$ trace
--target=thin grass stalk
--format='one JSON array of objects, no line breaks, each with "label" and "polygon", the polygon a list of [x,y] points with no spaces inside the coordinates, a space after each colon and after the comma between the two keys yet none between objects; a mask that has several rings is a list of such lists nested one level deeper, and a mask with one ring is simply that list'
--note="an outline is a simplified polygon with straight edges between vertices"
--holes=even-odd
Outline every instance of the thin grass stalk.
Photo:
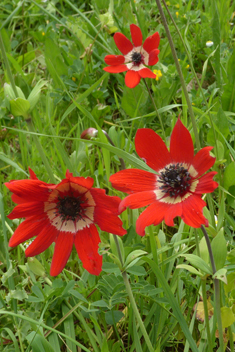
[{"label": "thin grass stalk", "polygon": [[195,137],[196,145],[197,150],[200,150],[200,142],[198,133],[197,128],[196,121],[190,100],[187,90],[186,83],[185,83],[182,71],[178,61],[178,59],[174,45],[168,25],[161,5],[160,0],[156,0],[157,5],[161,16],[162,20],[171,49],[176,68],[178,72],[182,87],[187,102],[189,113],[191,120]]},{"label": "thin grass stalk", "polygon": [[[4,45],[1,34],[0,32],[0,49],[2,52],[4,64],[6,68],[9,79],[11,83],[12,88],[16,97],[18,97],[18,94],[14,80],[13,75],[12,75],[8,59],[6,53]],[[56,183],[52,170],[41,145],[36,134],[34,134],[33,137],[38,150],[50,178],[51,182]],[[31,118],[30,118],[26,120],[30,132],[35,132],[35,130],[31,120]]]},{"label": "thin grass stalk", "polygon": [[13,312],[0,309],[0,316],[3,315],[7,315],[15,317],[21,320],[23,320],[29,322],[30,324],[34,324],[38,326],[48,330],[62,336],[63,337],[71,341],[72,342],[81,349],[87,352],[91,352],[87,348],[76,340],[75,340],[68,335],[51,327],[47,325],[42,322],[35,320],[25,315],[13,313]]},{"label": "thin grass stalk", "polygon": [[[223,336],[222,319],[221,314],[220,295],[220,283],[218,279],[214,278],[214,282],[215,302],[215,308],[217,321],[219,334],[220,351],[223,352]],[[213,254],[211,245],[209,237],[205,228],[202,224],[201,229],[203,233],[204,234],[208,249],[210,259],[213,273],[214,275],[216,272],[216,267]]]},{"label": "thin grass stalk", "polygon": [[[3,201],[3,197],[1,193],[0,194],[0,214],[2,222],[3,237],[4,241],[3,246],[5,253],[6,262],[7,270],[9,270],[11,266],[10,258],[8,250],[8,245],[6,226],[4,208]],[[21,352],[24,352],[24,349],[22,341],[21,333],[19,327],[19,319],[13,316],[13,320],[16,327],[19,339],[20,346]],[[11,275],[8,279],[8,283],[10,291],[14,291],[15,289],[15,284],[14,279]],[[11,307],[17,315],[17,300],[13,299],[11,303]],[[4,306],[6,307],[5,303]]]},{"label": "thin grass stalk", "polygon": [[[208,111],[208,114],[212,128],[213,135],[215,143],[215,151],[216,157],[218,160],[218,147],[216,141],[216,134],[214,126],[213,118],[212,118],[208,104],[203,90],[200,82],[194,69],[193,62],[190,55],[186,45],[175,21],[171,14],[165,1],[166,0],[162,0],[163,3],[174,26],[176,30],[183,45],[184,49],[189,61],[189,63],[195,79],[197,83],[204,100],[204,102]],[[219,168],[218,173],[218,174],[220,181],[220,185],[221,183],[221,171]],[[234,85],[233,87],[233,94],[234,92]]]},{"label": "thin grass stalk", "polygon": [[33,138],[38,151],[46,169],[49,176],[50,180],[52,183],[56,183],[56,180],[54,176],[53,172],[49,163],[42,147],[40,143],[37,135],[35,132],[35,130],[30,117],[26,122],[27,122],[27,125],[30,132],[33,132]]},{"label": "thin grass stalk", "polygon": [[166,141],[166,137],[164,128],[163,123],[161,117],[159,113],[156,105],[151,92],[148,86],[145,78],[143,78],[143,80],[144,82],[150,97],[152,102],[154,106],[154,108],[156,112],[161,126],[162,132],[164,139],[165,143]]},{"label": "thin grass stalk", "polygon": [[2,37],[1,32],[0,33],[0,49],[2,53],[3,60],[7,73],[9,79],[13,90],[16,97],[18,97],[18,94],[15,83],[11,70],[8,59],[6,53],[5,48]]},{"label": "thin grass stalk", "polygon": [[0,31],[7,25],[18,11],[24,3],[25,0],[22,0],[22,1],[18,3],[18,5],[6,20],[1,24]]},{"label": "thin grass stalk", "polygon": [[[147,332],[145,328],[144,324],[142,320],[135,301],[131,287],[127,274],[128,273],[124,270],[122,273],[124,283],[125,283],[126,288],[134,314],[139,325],[141,331],[144,337],[146,343],[148,347],[149,352],[154,352],[154,349],[150,340]],[[120,261],[122,266],[124,264],[120,247],[116,235],[113,235],[114,239],[117,249]]]}]

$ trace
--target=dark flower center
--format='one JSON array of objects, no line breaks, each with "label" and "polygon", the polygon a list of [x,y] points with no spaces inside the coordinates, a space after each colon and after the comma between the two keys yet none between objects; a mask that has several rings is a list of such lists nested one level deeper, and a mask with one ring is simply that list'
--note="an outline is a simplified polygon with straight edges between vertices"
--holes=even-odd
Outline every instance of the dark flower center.
[{"label": "dark flower center", "polygon": [[66,196],[64,197],[58,197],[58,202],[57,207],[58,213],[62,219],[63,220],[71,220],[75,221],[78,218],[82,219],[84,212],[85,208],[80,205],[85,202],[83,201],[82,201],[80,197]]},{"label": "dark flower center", "polygon": [[142,61],[142,54],[138,52],[134,52],[132,55],[132,61],[135,65],[139,65]]},{"label": "dark flower center", "polygon": [[176,163],[178,164],[173,164],[167,167],[165,167],[164,171],[160,172],[160,175],[157,181],[163,184],[160,188],[162,191],[171,197],[184,196],[182,195],[186,194],[190,187],[190,182],[191,178],[190,174],[187,169],[183,167],[181,163]]}]

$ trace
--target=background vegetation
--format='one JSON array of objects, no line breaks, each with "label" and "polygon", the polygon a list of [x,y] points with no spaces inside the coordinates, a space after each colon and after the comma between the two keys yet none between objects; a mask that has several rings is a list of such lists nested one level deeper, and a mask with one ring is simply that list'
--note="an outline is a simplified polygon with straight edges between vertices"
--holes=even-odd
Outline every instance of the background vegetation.
[{"label": "background vegetation", "polygon": [[[121,274],[117,251],[112,234],[101,233],[100,252],[104,257],[103,272],[98,278],[84,270],[74,249],[64,271],[57,277],[49,277],[53,246],[37,257],[26,259],[24,253],[27,243],[12,249],[7,248],[9,239],[19,223],[6,218],[14,206],[4,182],[11,180],[28,178],[28,165],[32,168],[40,180],[50,183],[50,171],[57,182],[63,179],[67,168],[77,176],[93,176],[96,187],[105,188],[109,195],[125,196],[110,187],[109,176],[119,170],[121,156],[128,167],[142,167],[143,163],[135,154],[134,137],[138,128],[149,127],[162,134],[153,104],[143,81],[134,89],[126,88],[123,74],[110,74],[103,71],[105,54],[119,54],[112,36],[117,30],[130,38],[129,25],[134,23],[140,26],[144,38],[158,30],[161,36],[159,62],[153,69],[162,71],[160,79],[147,81],[162,119],[168,143],[178,115],[194,137],[186,101],[158,9],[154,1],[93,0],[89,1],[49,0],[14,1],[2,0],[0,5],[1,37],[11,75],[3,61],[5,53],[1,49],[0,132],[0,209],[1,213],[0,234],[0,351],[9,352],[93,351],[98,352],[149,351],[135,318]],[[217,160],[213,169],[218,172],[217,181],[221,184],[211,199],[210,211],[205,208],[205,214],[210,223],[208,230],[216,263],[221,285],[221,309],[225,344],[233,351],[235,308],[234,304],[235,256],[234,244],[235,170],[234,118],[235,114],[235,55],[234,51],[235,25],[235,2],[227,0],[214,1],[206,0],[169,0],[167,6],[178,28],[179,34],[165,9],[166,15],[197,123],[201,146],[211,145]],[[202,291],[206,292],[213,349],[217,351],[218,334],[214,309],[214,287],[208,252],[202,232],[191,229],[178,218],[176,227],[168,228],[163,224],[151,228],[143,239],[135,233],[135,223],[140,213],[139,209],[125,211],[121,216],[128,234],[119,241],[125,261],[125,265],[137,305],[155,351],[208,351],[208,343],[202,299]],[[99,130],[97,138],[89,141],[80,139],[81,132],[91,126]],[[19,89],[20,104],[15,103],[11,87],[11,76]],[[114,149],[100,130],[105,130],[114,143]],[[207,47],[207,41],[212,41],[214,45]],[[155,253],[151,241],[154,237]]]}]

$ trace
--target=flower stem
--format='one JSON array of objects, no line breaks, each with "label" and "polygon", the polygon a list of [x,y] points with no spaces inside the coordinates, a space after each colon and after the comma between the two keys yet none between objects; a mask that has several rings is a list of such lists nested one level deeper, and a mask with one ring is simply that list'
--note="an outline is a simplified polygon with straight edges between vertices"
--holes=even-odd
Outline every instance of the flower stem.
[{"label": "flower stem", "polygon": [[[142,320],[135,301],[131,287],[127,274],[128,273],[124,270],[122,273],[123,280],[126,287],[126,291],[127,291],[134,314],[139,325],[141,331],[144,337],[146,343],[148,347],[148,351],[150,352],[154,352],[154,349],[150,340],[147,332],[145,328],[144,324]],[[121,251],[116,235],[114,235],[114,238],[118,253],[119,257],[119,259],[122,265],[124,264],[122,256]]]},{"label": "flower stem", "polygon": [[165,143],[166,141],[166,137],[164,128],[162,120],[156,105],[151,92],[148,86],[145,78],[143,78],[143,80],[148,91],[150,97],[153,104],[159,120],[161,127],[164,139]]},{"label": "flower stem", "polygon": [[200,150],[200,142],[198,133],[197,128],[196,121],[188,93],[186,85],[181,68],[179,64],[178,59],[174,45],[170,32],[160,1],[161,0],[156,0],[157,5],[161,16],[162,20],[171,49],[173,57],[179,76],[182,87],[186,100],[188,106],[189,114],[190,115],[194,133],[195,137],[196,144],[197,150]]},{"label": "flower stem", "polygon": [[[212,352],[213,351],[213,347],[212,342],[210,329],[209,322],[208,309],[207,300],[206,283],[206,279],[202,278],[201,280],[202,290],[202,294],[204,310],[205,318],[205,324],[207,333],[208,345],[208,352]],[[200,257],[200,250],[197,230],[195,228],[195,234],[196,252],[198,257]]]},{"label": "flower stem", "polygon": [[202,287],[203,307],[204,305],[205,324],[207,333],[208,351],[209,352],[213,352],[213,348],[211,336],[209,321],[208,309],[207,300],[206,283],[206,279],[202,279],[201,281]]},{"label": "flower stem", "polygon": [[[217,321],[219,334],[220,351],[223,352],[223,335],[222,320],[221,316],[220,297],[220,283],[218,279],[214,278],[214,282],[215,300],[215,308]],[[216,268],[213,254],[211,244],[209,238],[209,237],[205,228],[202,224],[201,227],[201,229],[203,233],[204,234],[208,249],[210,259],[212,267],[213,274],[217,273],[216,272]]]}]

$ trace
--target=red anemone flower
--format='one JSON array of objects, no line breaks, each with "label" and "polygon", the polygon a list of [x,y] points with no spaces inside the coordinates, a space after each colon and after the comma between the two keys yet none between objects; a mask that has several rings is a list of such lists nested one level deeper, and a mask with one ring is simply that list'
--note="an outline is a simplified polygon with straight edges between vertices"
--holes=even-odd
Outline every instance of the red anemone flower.
[{"label": "red anemone flower", "polygon": [[39,180],[36,176],[33,171],[29,169],[31,179],[6,182],[5,184],[13,194],[11,199],[18,204],[8,216],[9,219],[25,217],[26,218],[18,227],[11,238],[9,244],[10,247],[14,247],[25,241],[35,236],[36,237],[26,250],[24,254],[28,257],[37,255],[44,251],[55,241],[55,248],[50,271],[50,275],[55,276],[59,274],[65,266],[71,253],[74,244],[79,257],[83,264],[84,268],[92,274],[99,275],[102,269],[102,256],[98,254],[98,246],[100,242],[100,238],[95,223],[99,226],[101,230],[109,232],[118,235],[123,235],[127,232],[122,228],[122,222],[118,217],[118,207],[121,201],[119,197],[107,196],[104,189],[92,188],[94,180],[89,177],[74,177],[67,169],[66,176],[59,184],[48,184]]},{"label": "red anemone flower", "polygon": [[157,172],[157,174],[137,169],[131,169],[123,170],[111,176],[110,181],[113,187],[130,195],[121,201],[119,208],[121,212],[127,207],[134,209],[149,205],[139,217],[136,224],[136,230],[139,235],[143,236],[145,233],[145,227],[153,224],[158,226],[164,219],[167,226],[174,226],[173,220],[176,216],[180,216],[186,224],[195,228],[199,228],[202,224],[208,226],[208,221],[203,215],[202,210],[206,203],[201,197],[203,193],[212,193],[218,185],[213,179],[216,172],[210,172],[204,175],[207,170],[213,166],[215,159],[210,154],[211,147],[206,147],[202,149],[194,156],[194,149],[192,139],[189,132],[179,118],[172,132],[169,151],[160,136],[156,134],[153,130],[147,128],[139,129],[136,134],[135,141],[136,151],[140,157],[146,161],[147,165]]},{"label": "red anemone flower", "polygon": [[111,73],[118,73],[127,71],[125,78],[125,83],[129,88],[133,88],[139,84],[141,78],[156,78],[156,75],[148,68],[144,66],[147,65],[154,66],[158,61],[158,56],[159,52],[158,48],[160,40],[159,32],[156,32],[147,38],[142,45],[142,34],[140,28],[134,24],[130,24],[130,29],[133,45],[131,42],[126,36],[121,33],[117,32],[114,36],[114,40],[118,48],[122,53],[124,55],[107,55],[104,59],[105,63],[111,66],[105,67],[104,70]]}]

